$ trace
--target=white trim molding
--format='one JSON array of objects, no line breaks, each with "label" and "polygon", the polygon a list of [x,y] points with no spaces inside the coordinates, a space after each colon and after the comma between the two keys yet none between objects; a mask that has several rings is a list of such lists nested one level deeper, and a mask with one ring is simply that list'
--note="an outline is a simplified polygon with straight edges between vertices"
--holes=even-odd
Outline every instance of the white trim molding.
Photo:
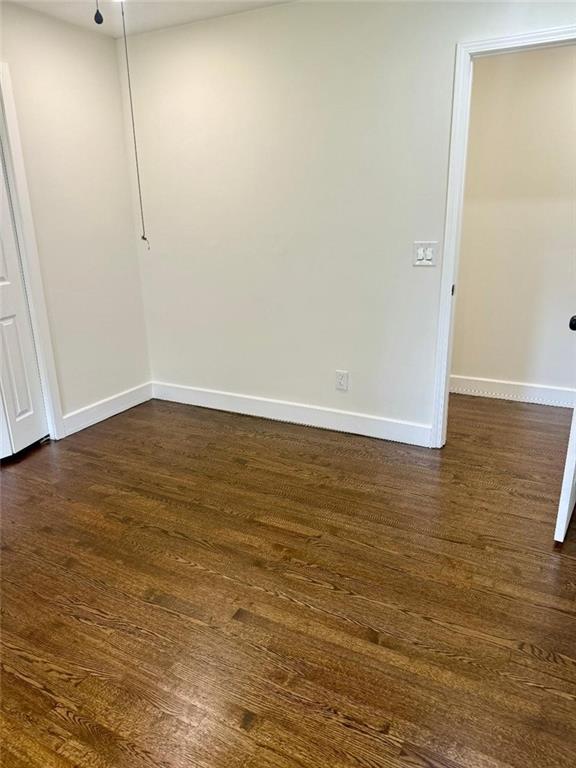
[{"label": "white trim molding", "polygon": [[512,381],[487,378],[479,378],[456,375],[450,375],[450,392],[475,396],[509,400],[553,406],[573,408],[576,402],[576,389]]},{"label": "white trim molding", "polygon": [[430,447],[431,425],[385,418],[378,416],[268,398],[161,382],[152,382],[152,396],[157,399],[209,408],[309,426],[362,435],[382,439],[426,447]]},{"label": "white trim molding", "polygon": [[568,26],[530,33],[457,44],[453,99],[453,104],[444,239],[444,254],[442,268],[436,352],[432,434],[431,441],[432,447],[440,448],[446,443],[446,436],[454,318],[453,287],[456,283],[461,234],[470,108],[472,87],[473,61],[477,57],[522,50],[576,43],[576,26]]},{"label": "white trim molding", "polygon": [[152,383],[146,383],[127,390],[67,414],[63,418],[65,435],[68,436],[152,399]]},{"label": "white trim molding", "polygon": [[148,382],[67,414],[63,418],[66,437],[152,399],[156,399],[314,427],[360,435],[424,447],[430,447],[431,425],[417,423],[324,407],[229,392],[161,382]]}]

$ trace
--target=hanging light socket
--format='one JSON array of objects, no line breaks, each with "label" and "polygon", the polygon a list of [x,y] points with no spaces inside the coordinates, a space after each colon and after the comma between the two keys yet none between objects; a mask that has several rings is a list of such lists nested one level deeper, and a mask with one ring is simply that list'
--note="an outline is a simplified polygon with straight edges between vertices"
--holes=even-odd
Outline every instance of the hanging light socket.
[{"label": "hanging light socket", "polygon": [[100,25],[103,23],[104,19],[102,14],[99,9],[98,4],[98,0],[96,2],[96,12],[94,16],[94,20],[96,24]]}]

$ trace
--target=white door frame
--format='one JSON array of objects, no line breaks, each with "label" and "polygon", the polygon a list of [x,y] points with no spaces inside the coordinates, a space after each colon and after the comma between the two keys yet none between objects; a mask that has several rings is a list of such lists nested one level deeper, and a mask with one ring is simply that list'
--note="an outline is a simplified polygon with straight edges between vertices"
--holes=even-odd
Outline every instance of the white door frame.
[{"label": "white door frame", "polygon": [[50,437],[55,440],[66,436],[57,373],[46,304],[31,208],[12,86],[9,69],[6,63],[0,62],[0,98],[2,102],[4,120],[0,117],[2,133],[6,132],[6,157],[8,177],[12,195],[25,289],[27,295],[34,339],[37,353],[45,407]]},{"label": "white door frame", "polygon": [[457,44],[447,195],[439,316],[437,338],[431,447],[440,448],[446,443],[447,421],[454,318],[452,288],[456,284],[461,236],[470,109],[472,88],[473,62],[476,57],[576,43],[576,26],[568,26],[530,33]]}]

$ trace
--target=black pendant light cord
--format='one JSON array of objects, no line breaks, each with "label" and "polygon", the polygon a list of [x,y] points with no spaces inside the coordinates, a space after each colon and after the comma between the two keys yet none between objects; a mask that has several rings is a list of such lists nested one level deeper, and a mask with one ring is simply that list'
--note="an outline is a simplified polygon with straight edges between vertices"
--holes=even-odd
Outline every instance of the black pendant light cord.
[{"label": "black pendant light cord", "polygon": [[146,233],[141,181],[138,149],[135,122],[131,78],[128,51],[124,9],[124,2],[120,2],[121,8],[123,33],[128,89],[133,140],[138,192],[141,224],[142,230],[141,240],[145,241],[150,250],[150,245]]}]

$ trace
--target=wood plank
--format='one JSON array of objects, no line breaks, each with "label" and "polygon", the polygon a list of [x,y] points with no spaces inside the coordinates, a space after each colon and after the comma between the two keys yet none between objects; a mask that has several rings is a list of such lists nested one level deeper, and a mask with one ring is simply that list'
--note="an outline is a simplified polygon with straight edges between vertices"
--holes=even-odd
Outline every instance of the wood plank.
[{"label": "wood plank", "polygon": [[162,402],[153,401],[2,465],[2,765],[8,768],[185,768],[563,768],[576,762],[576,535],[571,531],[562,550],[552,549],[552,533],[571,414],[565,409],[453,395],[448,445],[437,451]]}]

